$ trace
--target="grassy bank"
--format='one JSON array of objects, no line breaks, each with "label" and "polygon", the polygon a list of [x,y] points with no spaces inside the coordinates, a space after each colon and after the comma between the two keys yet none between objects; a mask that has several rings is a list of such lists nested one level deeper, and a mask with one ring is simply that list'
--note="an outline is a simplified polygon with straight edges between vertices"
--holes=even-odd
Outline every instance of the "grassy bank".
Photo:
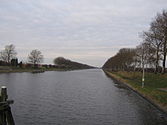
[{"label": "grassy bank", "polygon": [[64,71],[79,70],[83,70],[81,69],[77,68],[79,69],[75,68],[42,68],[44,67],[40,68],[19,68],[7,66],[0,66],[0,73],[8,73],[23,72],[29,72],[40,71],[38,72],[43,71],[41,72],[46,71]]},{"label": "grassy bank", "polygon": [[161,75],[162,74],[146,73],[145,76],[145,86],[143,89],[141,86],[142,73],[140,72],[121,72],[123,71],[115,72],[109,72],[105,71],[107,74],[116,79],[126,84],[131,88],[136,91],[144,97],[150,101],[161,109],[165,111],[167,114],[167,91],[165,91],[167,87],[167,74]]},{"label": "grassy bank", "polygon": [[22,72],[26,72],[41,71],[65,71],[69,69],[52,68],[22,68],[16,67],[4,66],[0,66],[0,73],[7,73]]}]

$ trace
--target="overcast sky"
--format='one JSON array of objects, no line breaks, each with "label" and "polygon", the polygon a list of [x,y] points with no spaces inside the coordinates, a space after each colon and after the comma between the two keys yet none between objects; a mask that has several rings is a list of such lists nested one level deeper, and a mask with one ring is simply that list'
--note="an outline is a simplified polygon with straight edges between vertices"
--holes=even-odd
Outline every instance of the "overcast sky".
[{"label": "overcast sky", "polygon": [[31,50],[36,49],[41,50],[45,58],[44,63],[52,63],[54,58],[60,56],[84,63],[97,66],[102,66],[107,59],[115,54],[120,48],[129,47],[134,47],[142,41],[139,37],[139,35],[143,30],[147,30],[152,19],[156,16],[157,12],[161,12],[163,9],[167,9],[167,0],[0,0],[0,49],[2,50],[4,46],[10,44],[14,44],[18,53],[17,57],[21,60],[26,61],[27,56]]}]

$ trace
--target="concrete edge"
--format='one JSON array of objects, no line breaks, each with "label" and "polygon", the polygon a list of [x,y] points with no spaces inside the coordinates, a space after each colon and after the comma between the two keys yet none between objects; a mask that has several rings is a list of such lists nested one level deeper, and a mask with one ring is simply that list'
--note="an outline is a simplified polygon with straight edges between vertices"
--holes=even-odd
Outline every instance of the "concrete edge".
[{"label": "concrete edge", "polygon": [[120,83],[125,85],[125,86],[129,88],[127,89],[129,89],[136,93],[144,99],[150,103],[155,107],[162,112],[167,116],[167,109],[164,108],[148,97],[147,97],[143,94],[134,88],[130,85],[124,81],[123,80],[123,79],[118,76],[116,76],[110,72],[102,70],[108,75],[108,76]]}]

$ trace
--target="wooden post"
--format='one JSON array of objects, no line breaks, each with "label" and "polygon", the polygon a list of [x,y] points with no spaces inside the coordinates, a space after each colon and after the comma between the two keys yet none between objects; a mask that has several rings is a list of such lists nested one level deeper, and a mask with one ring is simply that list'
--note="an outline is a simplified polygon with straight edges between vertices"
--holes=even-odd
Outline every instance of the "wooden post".
[{"label": "wooden post", "polygon": [[1,88],[1,92],[0,95],[1,93],[0,100],[0,125],[15,125],[11,110],[10,106],[8,105],[13,103],[13,100],[6,100],[8,99],[7,90],[6,86],[2,86]]},{"label": "wooden post", "polygon": [[2,86],[1,89],[1,97],[3,102],[7,101],[8,95],[7,94],[7,90],[6,86]]},{"label": "wooden post", "polygon": [[6,116],[8,125],[15,125],[14,121],[11,110],[10,106],[9,106],[6,112]]},{"label": "wooden post", "polygon": [[[3,102],[7,101],[8,96],[7,95],[7,90],[6,86],[2,86],[1,89],[1,101]],[[5,110],[3,111],[2,112],[2,116],[1,114],[2,120],[2,125],[7,125],[6,116]]]}]

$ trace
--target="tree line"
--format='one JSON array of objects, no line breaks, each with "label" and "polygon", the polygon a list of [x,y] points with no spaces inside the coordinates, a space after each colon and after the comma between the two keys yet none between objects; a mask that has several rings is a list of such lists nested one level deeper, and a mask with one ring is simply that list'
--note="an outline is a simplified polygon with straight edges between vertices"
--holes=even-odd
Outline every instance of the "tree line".
[{"label": "tree line", "polygon": [[84,64],[69,60],[70,59],[66,59],[63,57],[58,57],[54,59],[54,64],[55,64],[68,69],[85,69],[96,68],[85,64]]},{"label": "tree line", "polygon": [[139,70],[143,67],[144,67],[152,72],[159,73],[157,72],[165,73],[166,71],[166,66],[167,46],[167,11],[165,10],[164,9],[161,13],[157,13],[156,17],[154,18],[150,24],[149,30],[147,31],[143,31],[142,35],[140,36],[143,40],[143,42],[135,48],[126,48],[120,49],[118,53],[114,56],[109,59],[103,66],[103,68],[105,68],[117,71],[120,70],[132,70],[134,71]]},{"label": "tree line", "polygon": [[[22,61],[19,63],[18,64],[17,53],[15,49],[15,46],[12,44],[9,45],[6,45],[4,49],[0,52],[0,65],[8,65],[15,66],[19,65],[21,68],[21,66],[23,63]],[[32,50],[28,56],[27,59],[28,57],[28,63],[32,64],[34,66],[42,62],[43,60],[43,56],[40,50],[34,49],[36,50]]]},{"label": "tree line", "polygon": [[66,59],[63,57],[58,57],[53,60],[53,61],[55,65],[39,64],[43,61],[44,57],[41,51],[36,49],[31,51],[28,56],[27,59],[28,59],[28,63],[24,64],[23,63],[22,61],[18,62],[17,53],[13,44],[9,45],[6,45],[4,49],[5,50],[0,51],[0,66],[10,66],[23,68],[23,65],[25,69],[26,68],[39,68],[39,66],[45,68],[50,68],[67,69],[85,69],[94,68],[94,67],[84,64],[83,64],[69,60],[70,59]]}]

